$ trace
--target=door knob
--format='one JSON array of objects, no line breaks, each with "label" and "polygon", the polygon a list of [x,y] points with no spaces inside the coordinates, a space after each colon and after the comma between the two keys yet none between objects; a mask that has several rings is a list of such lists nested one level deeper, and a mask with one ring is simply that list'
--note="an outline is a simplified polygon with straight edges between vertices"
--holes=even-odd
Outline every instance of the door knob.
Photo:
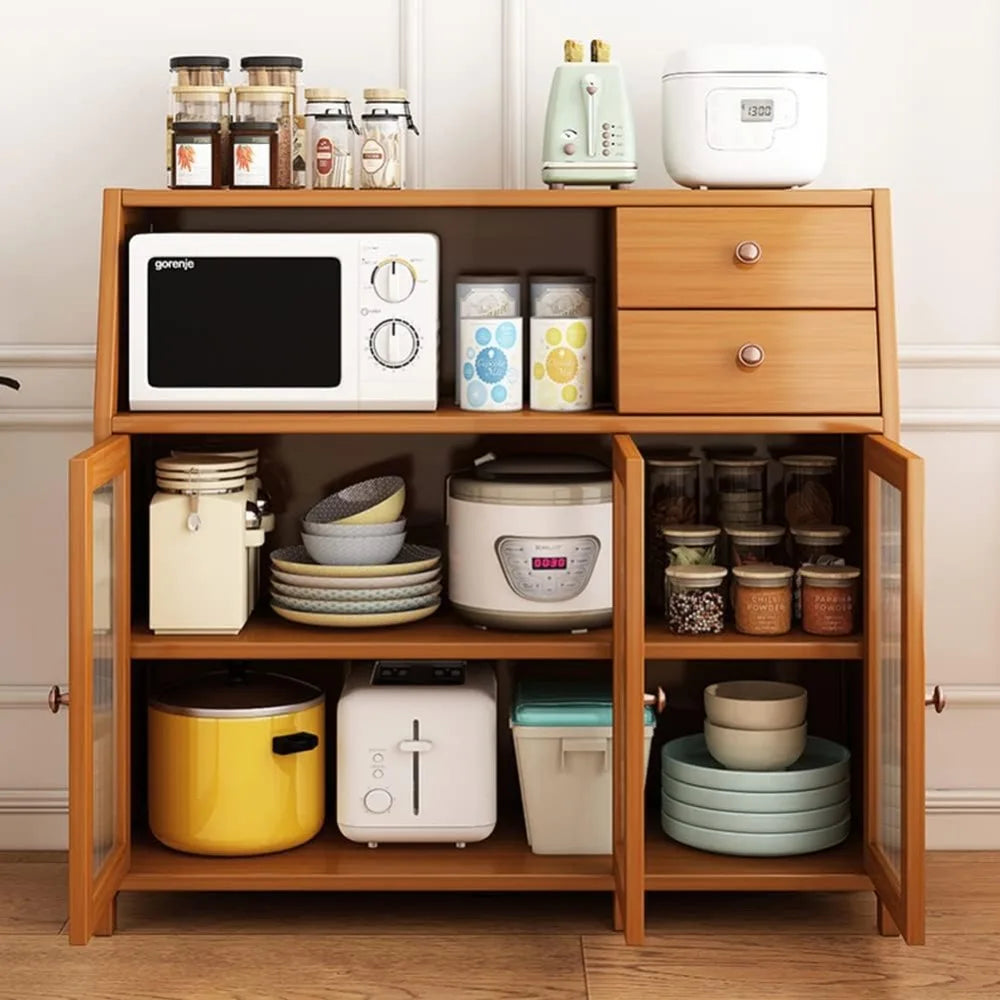
[{"label": "door knob", "polygon": [[756,263],[761,259],[762,253],[760,245],[754,241],[750,240],[744,240],[737,244],[734,251],[734,255],[737,261],[746,265],[751,265]]},{"label": "door knob", "polygon": [[645,693],[643,697],[644,705],[653,707],[656,714],[661,714],[666,706],[666,695],[662,687],[658,687],[655,694]]},{"label": "door knob", "polygon": [[68,707],[70,703],[69,691],[63,692],[58,685],[53,685],[49,691],[47,700],[50,711],[54,714],[58,713],[61,707],[65,706]]},{"label": "door knob", "polygon": [[737,350],[737,363],[742,367],[750,369],[758,367],[765,361],[765,353],[763,349],[760,345],[753,343],[745,343]]},{"label": "door knob", "polygon": [[939,714],[944,711],[947,705],[947,700],[939,685],[935,685],[932,692],[931,696],[925,698],[925,706],[934,708],[935,712]]}]

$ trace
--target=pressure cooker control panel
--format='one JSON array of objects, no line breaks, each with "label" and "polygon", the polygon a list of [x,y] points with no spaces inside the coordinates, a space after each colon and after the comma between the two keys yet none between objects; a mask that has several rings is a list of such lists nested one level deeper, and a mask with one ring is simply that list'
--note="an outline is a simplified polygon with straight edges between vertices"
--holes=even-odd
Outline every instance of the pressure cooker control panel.
[{"label": "pressure cooker control panel", "polygon": [[600,550],[600,541],[594,536],[547,537],[503,536],[496,541],[495,549],[507,582],[517,595],[530,601],[547,602],[570,600],[581,594],[592,576]]}]

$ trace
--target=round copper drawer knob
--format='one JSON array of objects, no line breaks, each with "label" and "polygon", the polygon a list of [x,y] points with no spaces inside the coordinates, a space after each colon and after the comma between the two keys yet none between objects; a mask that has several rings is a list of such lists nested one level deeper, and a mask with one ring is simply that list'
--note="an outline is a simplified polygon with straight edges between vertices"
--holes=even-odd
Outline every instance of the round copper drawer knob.
[{"label": "round copper drawer knob", "polygon": [[70,702],[69,697],[69,692],[62,691],[58,685],[53,685],[48,694],[48,707],[53,714],[57,714],[62,706],[69,706]]},{"label": "round copper drawer knob", "polygon": [[740,347],[737,353],[737,361],[739,365],[745,368],[755,368],[760,366],[765,360],[765,353],[762,347],[753,343],[746,343]]},{"label": "round copper drawer knob", "polygon": [[935,684],[931,697],[925,699],[925,706],[934,708],[935,712],[939,714],[945,709],[947,702],[944,694],[939,686]]},{"label": "round copper drawer knob", "polygon": [[757,263],[763,255],[759,244],[751,240],[747,240],[738,243],[734,251],[735,257],[739,262],[748,265]]}]

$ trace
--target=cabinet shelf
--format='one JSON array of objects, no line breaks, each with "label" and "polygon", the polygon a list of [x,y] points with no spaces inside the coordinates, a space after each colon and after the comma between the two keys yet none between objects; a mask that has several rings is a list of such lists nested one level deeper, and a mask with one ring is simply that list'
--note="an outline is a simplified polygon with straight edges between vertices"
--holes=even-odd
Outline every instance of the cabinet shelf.
[{"label": "cabinet shelf", "polygon": [[863,636],[829,637],[815,636],[796,629],[784,635],[768,637],[743,635],[730,626],[720,635],[698,636],[671,635],[662,619],[647,620],[645,638],[646,659],[673,660],[811,660],[854,660],[864,658]]},{"label": "cabinet shelf", "polygon": [[637,434],[752,433],[870,433],[883,431],[881,416],[787,415],[713,416],[622,414],[612,410],[577,412],[545,412],[528,410],[484,413],[463,410],[452,404],[442,404],[433,412],[334,412],[312,411],[222,412],[121,412],[112,417],[113,433],[150,434],[507,434],[516,435],[633,433]]},{"label": "cabinet shelf", "polygon": [[436,659],[610,659],[612,655],[611,628],[599,629],[580,634],[560,633],[524,633],[477,629],[461,621],[452,611],[445,609],[419,622],[394,627],[339,629],[301,625],[282,619],[266,609],[254,614],[239,635],[155,635],[143,623],[132,626],[131,654],[134,659],[162,660],[211,659],[362,659],[387,658]]},{"label": "cabinet shelf", "polygon": [[852,891],[872,889],[872,882],[864,870],[861,839],[854,835],[841,845],[813,854],[777,858],[728,856],[697,850],[668,839],[657,824],[651,822],[646,830],[645,885],[647,890],[674,891]]},{"label": "cabinet shelf", "polygon": [[331,823],[312,841],[296,849],[275,854],[238,858],[186,855],[162,846],[145,830],[133,832],[130,868],[121,888],[142,891],[347,890],[435,891],[440,890],[494,891],[511,890],[578,891],[613,890],[612,857],[532,855],[522,828],[512,825],[500,828],[488,840],[459,849],[452,845],[383,845],[375,849],[345,840]]}]

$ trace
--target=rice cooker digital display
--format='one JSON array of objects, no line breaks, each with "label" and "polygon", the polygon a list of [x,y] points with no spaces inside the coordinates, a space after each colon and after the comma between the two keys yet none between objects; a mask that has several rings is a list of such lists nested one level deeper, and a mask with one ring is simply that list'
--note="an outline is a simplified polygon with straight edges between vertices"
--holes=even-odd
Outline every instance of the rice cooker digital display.
[{"label": "rice cooker digital display", "polygon": [[774,99],[740,99],[741,122],[774,122]]},{"label": "rice cooker digital display", "polygon": [[600,550],[600,542],[594,535],[570,537],[545,537],[501,536],[495,544],[496,553],[507,581],[514,592],[524,599],[540,602],[564,601],[577,597],[586,587],[593,573]]}]

